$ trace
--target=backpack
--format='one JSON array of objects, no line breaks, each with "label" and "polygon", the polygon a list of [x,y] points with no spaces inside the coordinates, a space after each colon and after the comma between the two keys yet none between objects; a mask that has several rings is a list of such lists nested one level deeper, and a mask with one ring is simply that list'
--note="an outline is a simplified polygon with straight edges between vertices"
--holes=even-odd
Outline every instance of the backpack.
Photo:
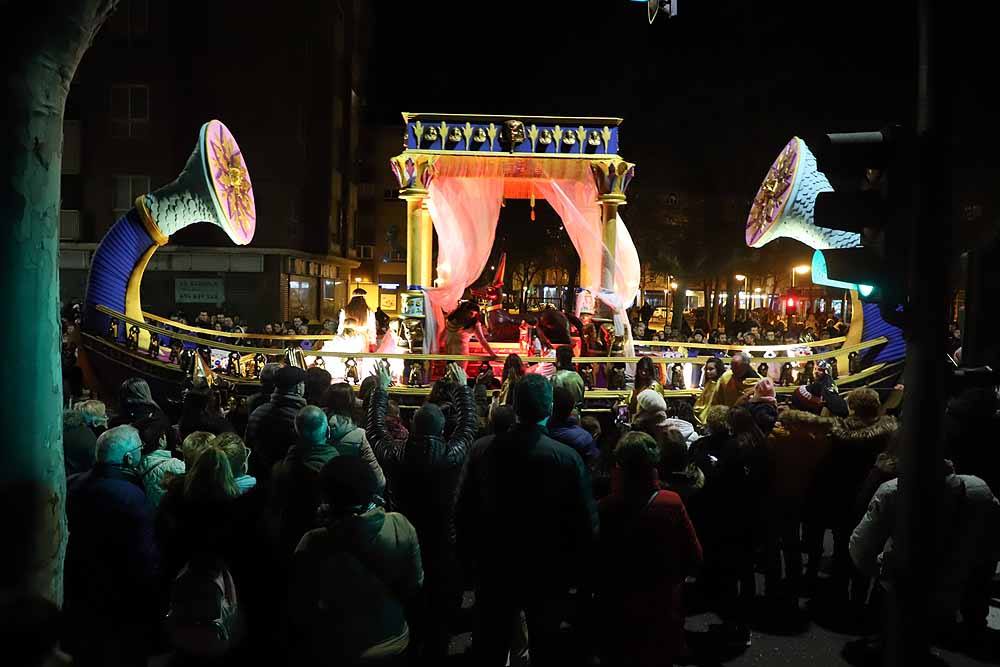
[{"label": "backpack", "polygon": [[223,563],[199,564],[188,562],[175,578],[171,586],[169,610],[166,617],[166,629],[171,645],[177,650],[187,655],[203,657],[215,657],[223,655],[235,644],[238,606],[235,585],[228,569]]}]

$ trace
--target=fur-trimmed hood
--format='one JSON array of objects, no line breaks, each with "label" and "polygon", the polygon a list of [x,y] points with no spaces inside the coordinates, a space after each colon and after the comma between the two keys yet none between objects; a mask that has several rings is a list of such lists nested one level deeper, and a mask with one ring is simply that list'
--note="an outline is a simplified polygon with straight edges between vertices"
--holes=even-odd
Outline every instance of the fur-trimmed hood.
[{"label": "fur-trimmed hood", "polygon": [[825,417],[803,410],[788,409],[778,414],[778,423],[786,430],[792,430],[798,427],[805,427],[814,429],[819,428],[824,428],[829,429],[833,427],[836,420],[830,417]]},{"label": "fur-trimmed hood", "polygon": [[898,429],[898,422],[893,416],[883,415],[872,421],[863,420],[854,416],[836,420],[831,430],[831,435],[836,441],[846,444],[863,444],[878,440],[883,440],[883,447]]}]

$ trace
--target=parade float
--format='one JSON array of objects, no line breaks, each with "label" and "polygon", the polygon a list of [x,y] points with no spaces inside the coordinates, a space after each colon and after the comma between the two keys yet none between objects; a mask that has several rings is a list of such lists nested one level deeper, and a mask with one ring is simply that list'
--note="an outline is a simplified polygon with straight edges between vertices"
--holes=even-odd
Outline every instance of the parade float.
[{"label": "parade float", "polygon": [[[194,150],[176,181],[137,199],[133,208],[110,228],[94,254],[82,315],[80,364],[99,393],[109,394],[126,376],[141,375],[160,393],[173,394],[199,376],[243,395],[257,390],[263,364],[274,361],[301,366],[324,366],[336,381],[359,384],[379,360],[388,360],[395,380],[393,391],[418,402],[448,361],[470,362],[469,375],[487,371],[498,377],[504,356],[513,352],[540,369],[561,345],[572,345],[588,385],[587,400],[619,399],[628,392],[624,383],[630,366],[638,361],[636,346],[662,366],[664,378],[680,363],[688,374],[715,354],[738,349],[764,353],[776,368],[806,353],[841,360],[841,382],[864,382],[896,354],[896,334],[855,298],[851,329],[846,337],[807,344],[746,347],[687,343],[633,341],[626,312],[639,288],[640,258],[619,212],[636,167],[619,156],[619,118],[428,114],[406,113],[403,152],[389,160],[407,207],[407,282],[398,319],[377,327],[362,294],[346,305],[337,334],[291,336],[219,332],[176,322],[141,309],[142,276],[153,254],[178,230],[201,221],[219,226],[237,246],[251,243],[256,225],[254,193],[247,164],[231,132],[217,119],[203,125]],[[508,199],[546,200],[559,216],[580,258],[580,284],[573,313],[548,308],[536,313],[511,314],[503,308],[504,259],[485,286],[475,287],[488,263],[503,202]],[[808,197],[814,198],[815,161],[810,169],[807,150],[786,149],[772,167],[756,199],[748,226],[748,243],[758,246],[777,236],[794,234],[821,243],[804,231],[809,228]],[[698,387],[665,391],[676,396],[696,396]],[[868,354],[863,365],[856,363],[861,352]]]}]

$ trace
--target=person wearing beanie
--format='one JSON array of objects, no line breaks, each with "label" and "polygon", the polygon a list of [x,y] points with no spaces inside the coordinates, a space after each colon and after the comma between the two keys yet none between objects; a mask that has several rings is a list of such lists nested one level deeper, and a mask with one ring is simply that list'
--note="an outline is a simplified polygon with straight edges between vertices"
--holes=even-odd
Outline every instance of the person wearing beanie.
[{"label": "person wearing beanie", "polygon": [[746,407],[765,436],[770,434],[778,418],[777,405],[773,381],[766,377],[757,382],[754,387],[753,394]]},{"label": "person wearing beanie", "polygon": [[258,407],[250,414],[246,431],[246,445],[256,453],[251,460],[250,473],[263,483],[269,478],[273,465],[284,458],[289,448],[296,443],[295,417],[306,404],[304,396],[306,372],[300,368],[292,366],[283,366],[274,375],[275,388],[268,402]]},{"label": "person wearing beanie", "polygon": [[481,619],[479,636],[475,637],[478,664],[503,665],[510,648],[510,629],[519,610],[525,611],[531,631],[529,641],[533,664],[561,664],[564,660],[559,639],[559,611],[569,589],[583,583],[597,533],[598,519],[588,471],[579,455],[571,448],[547,436],[544,427],[552,412],[552,385],[541,375],[528,374],[518,382],[515,405],[517,424],[505,433],[490,436],[468,456],[459,489],[455,512],[459,555],[478,573],[476,597]]},{"label": "person wearing beanie", "polygon": [[262,368],[259,376],[261,384],[261,391],[252,395],[247,400],[247,406],[248,414],[252,414],[256,408],[268,402],[275,388],[275,376],[282,366],[277,363],[267,363]]},{"label": "person wearing beanie", "polygon": [[416,529],[404,515],[384,510],[378,503],[377,481],[369,466],[358,457],[342,456],[331,459],[319,472],[319,486],[324,503],[322,525],[306,533],[296,547],[291,570],[288,613],[292,664],[362,664],[388,662],[403,654],[411,644],[410,627],[419,611],[416,604],[424,579],[420,545]]},{"label": "person wearing beanie", "polygon": [[388,394],[391,376],[387,365],[379,364],[376,370],[377,381],[369,402],[367,430],[377,456],[385,467],[389,483],[386,496],[390,509],[401,512],[413,522],[420,540],[426,577],[426,598],[429,606],[424,643],[415,650],[429,663],[446,660],[451,622],[461,608],[462,582],[455,546],[455,524],[454,503],[463,464],[477,431],[478,417],[464,371],[460,365],[451,363],[442,382],[453,385],[452,406],[457,423],[449,437],[445,437],[446,417],[440,405],[427,402],[414,413],[410,431],[405,439],[394,438],[389,431],[387,422]]}]

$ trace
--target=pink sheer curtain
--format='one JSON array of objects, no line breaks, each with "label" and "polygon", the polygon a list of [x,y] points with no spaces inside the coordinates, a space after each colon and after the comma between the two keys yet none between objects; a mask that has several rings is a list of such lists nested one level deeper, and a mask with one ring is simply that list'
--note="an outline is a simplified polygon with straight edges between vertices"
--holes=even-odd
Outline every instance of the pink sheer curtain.
[{"label": "pink sheer curtain", "polygon": [[[581,274],[589,277],[589,284],[580,284],[597,295],[600,289],[602,256],[604,248],[600,205],[597,201],[597,189],[587,172],[585,180],[548,179],[535,181],[535,189],[553,208],[561,218],[566,231],[581,259]],[[619,304],[629,307],[634,299],[640,284],[640,268],[638,255],[631,237],[620,216],[617,217],[614,287],[614,292]]]},{"label": "pink sheer curtain", "polygon": [[[444,314],[453,310],[461,298],[466,287],[478,279],[488,260],[493,246],[503,193],[503,173],[473,177],[451,176],[443,170],[437,170],[430,184],[427,203],[438,239],[437,284],[426,289],[429,305],[428,317],[434,316],[434,332],[443,332]],[[428,341],[432,352],[438,352],[437,335]]]}]

